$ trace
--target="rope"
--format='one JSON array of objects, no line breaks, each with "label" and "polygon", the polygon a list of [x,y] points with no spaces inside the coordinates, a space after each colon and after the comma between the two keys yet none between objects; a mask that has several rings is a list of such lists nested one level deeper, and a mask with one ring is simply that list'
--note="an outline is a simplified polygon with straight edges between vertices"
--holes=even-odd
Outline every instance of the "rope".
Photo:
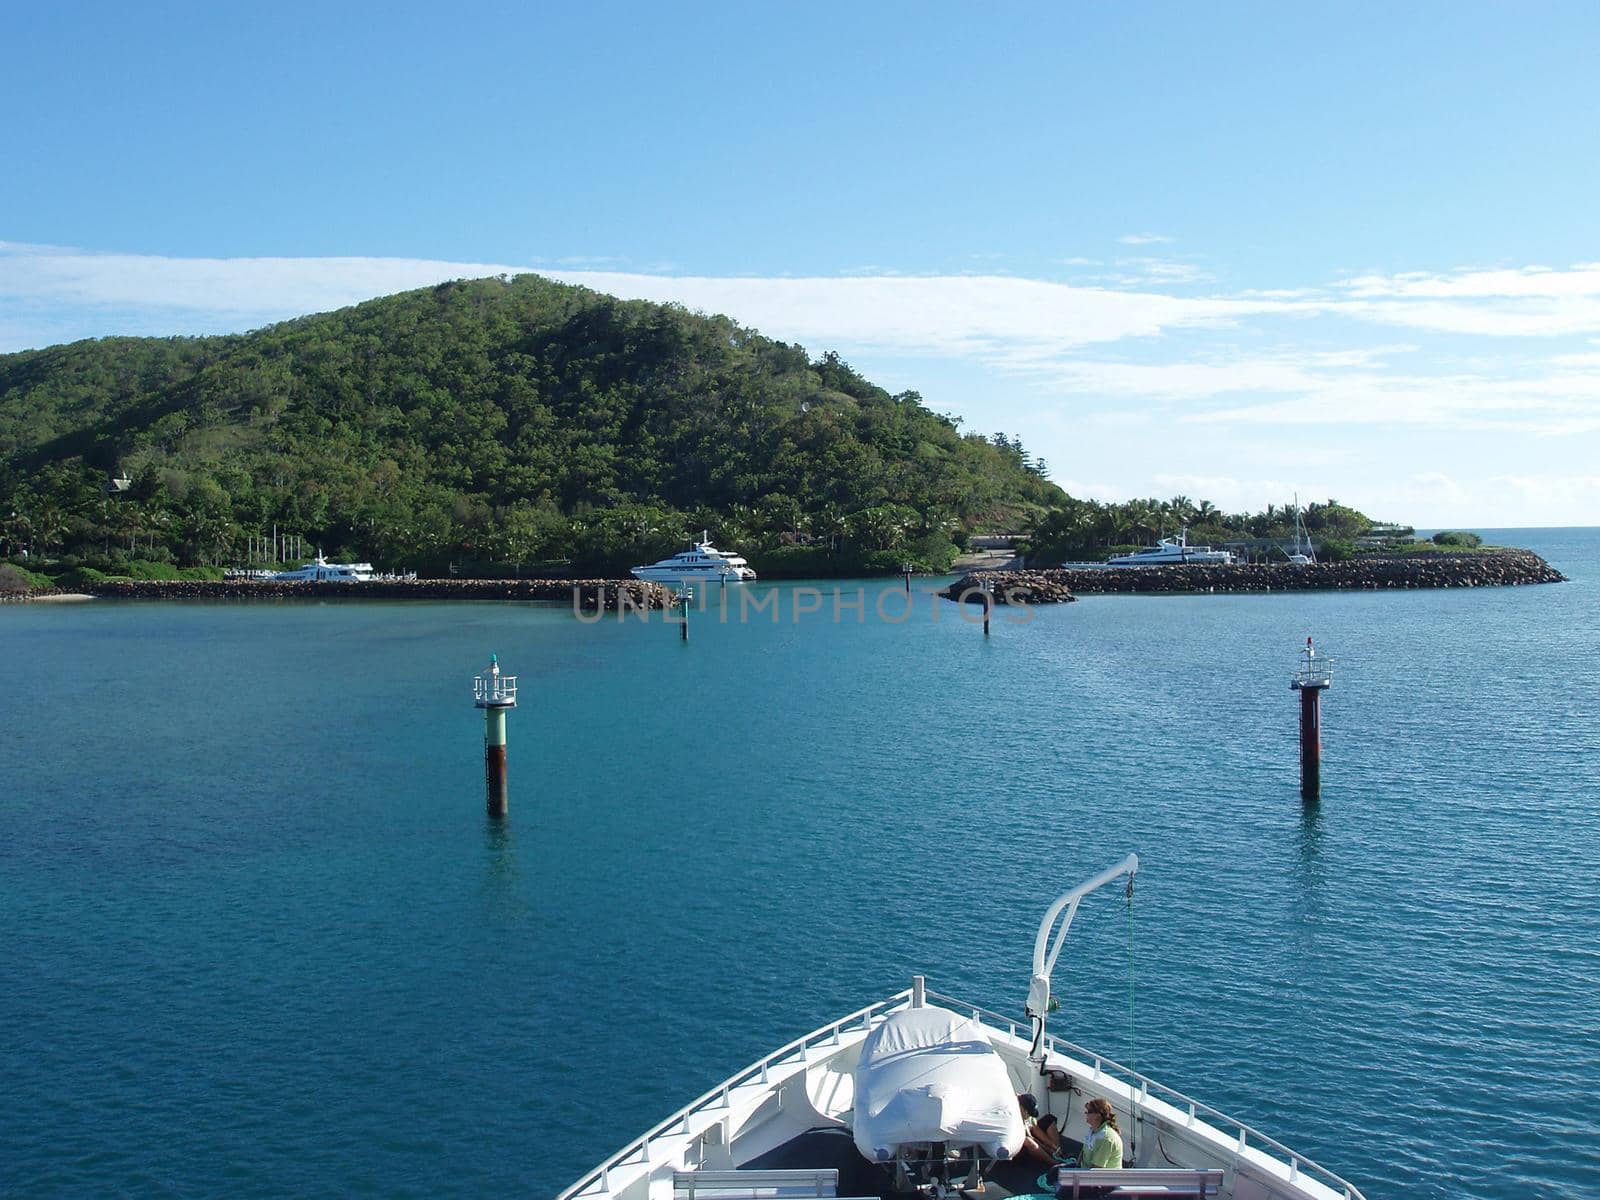
[{"label": "rope", "polygon": [[[1132,913],[1134,882],[1130,875],[1125,891],[1127,922],[1129,1061],[1130,1072],[1138,1073],[1135,1050],[1135,990],[1134,939]],[[1139,1127],[1137,1082],[1130,1079],[1130,1111],[1129,1158],[1137,1164],[1137,1140]]]}]

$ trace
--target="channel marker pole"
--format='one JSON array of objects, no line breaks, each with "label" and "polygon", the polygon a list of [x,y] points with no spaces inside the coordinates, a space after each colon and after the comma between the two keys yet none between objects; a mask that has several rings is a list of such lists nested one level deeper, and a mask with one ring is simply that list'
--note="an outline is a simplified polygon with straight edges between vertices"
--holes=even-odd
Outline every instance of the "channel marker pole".
[{"label": "channel marker pole", "polygon": [[1290,687],[1300,694],[1300,739],[1301,793],[1303,801],[1314,802],[1320,799],[1321,723],[1321,701],[1323,693],[1331,686],[1331,659],[1317,657],[1311,638],[1307,637],[1300,668],[1291,679]]},{"label": "channel marker pole", "polygon": [[477,676],[474,682],[475,706],[485,711],[485,772],[487,812],[490,817],[504,817],[508,810],[506,731],[506,713],[516,706],[517,676],[502,675],[496,655],[491,655],[491,663],[487,671]]}]

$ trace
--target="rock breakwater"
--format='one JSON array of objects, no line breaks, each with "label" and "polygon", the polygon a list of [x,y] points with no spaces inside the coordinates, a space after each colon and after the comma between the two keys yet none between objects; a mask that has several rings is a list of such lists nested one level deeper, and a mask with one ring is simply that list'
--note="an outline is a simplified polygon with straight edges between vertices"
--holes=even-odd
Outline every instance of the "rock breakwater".
[{"label": "rock breakwater", "polygon": [[674,593],[658,584],[629,580],[445,580],[281,582],[247,581],[103,581],[85,589],[97,597],[133,599],[268,600],[452,600],[525,601],[567,604],[586,611],[615,611],[622,606],[643,610],[668,608]]},{"label": "rock breakwater", "polygon": [[1015,570],[1011,571],[983,571],[970,573],[939,593],[946,598],[982,604],[985,585],[992,587],[995,605],[1068,603],[1075,600],[1070,581],[1061,577],[1069,573],[1058,570]]},{"label": "rock breakwater", "polygon": [[1404,555],[1388,557],[1364,556],[1345,562],[1304,565],[1175,566],[1136,568],[1084,568],[1005,572],[979,572],[964,577],[939,593],[949,599],[982,603],[981,589],[986,581],[994,588],[996,603],[1056,603],[1083,594],[1118,593],[1234,593],[1329,590],[1371,590],[1503,586],[1564,582],[1566,578],[1538,555],[1526,550],[1507,550],[1481,554]]}]

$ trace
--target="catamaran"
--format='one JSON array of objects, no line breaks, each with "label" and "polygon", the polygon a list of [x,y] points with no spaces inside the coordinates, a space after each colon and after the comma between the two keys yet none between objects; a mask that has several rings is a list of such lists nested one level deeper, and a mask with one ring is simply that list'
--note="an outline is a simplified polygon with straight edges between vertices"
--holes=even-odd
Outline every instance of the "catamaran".
[{"label": "catamaran", "polygon": [[[824,1197],[998,1200],[1042,1194],[1242,1200],[1364,1200],[1357,1187],[1261,1133],[1103,1055],[1046,1032],[1047,1014],[1058,1009],[1049,982],[1081,899],[1123,878],[1130,905],[1139,859],[1131,855],[1062,895],[1048,908],[1035,937],[1024,1023],[929,990],[918,975],[908,989],[862,1008],[787,1044],[745,1068],[623,1147],[559,1194],[558,1200],[747,1200]],[[1020,1106],[1029,1095],[1040,1116],[1056,1116],[1067,1151],[1091,1136],[1084,1109],[1090,1100],[1108,1100],[1124,1141],[1121,1167],[1079,1168],[1032,1150]]]},{"label": "catamaran", "polygon": [[688,549],[652,564],[633,567],[630,572],[640,580],[662,583],[711,582],[736,583],[755,580],[756,573],[743,557],[718,550],[709,541],[707,531],[703,531],[701,540],[692,542]]}]

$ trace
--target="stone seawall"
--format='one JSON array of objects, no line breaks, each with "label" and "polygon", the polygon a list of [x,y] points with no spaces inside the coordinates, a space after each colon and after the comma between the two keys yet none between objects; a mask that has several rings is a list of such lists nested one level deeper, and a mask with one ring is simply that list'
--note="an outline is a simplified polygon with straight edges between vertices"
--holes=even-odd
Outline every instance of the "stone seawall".
[{"label": "stone seawall", "polygon": [[430,580],[290,582],[236,581],[103,581],[83,589],[98,597],[130,599],[275,600],[455,600],[532,601],[573,605],[576,590],[578,607],[590,611],[615,611],[626,597],[628,605],[640,609],[666,609],[674,593],[658,584],[629,580],[448,580]]},{"label": "stone seawall", "polygon": [[1365,556],[1347,562],[1304,565],[1177,566],[1134,568],[1092,568],[981,572],[966,576],[940,593],[948,599],[982,603],[980,589],[986,580],[992,584],[996,603],[1056,603],[1075,599],[1075,595],[1105,593],[1235,593],[1326,590],[1372,590],[1496,586],[1563,582],[1566,578],[1535,553],[1522,550],[1508,550],[1483,554],[1412,555],[1388,557]]}]

